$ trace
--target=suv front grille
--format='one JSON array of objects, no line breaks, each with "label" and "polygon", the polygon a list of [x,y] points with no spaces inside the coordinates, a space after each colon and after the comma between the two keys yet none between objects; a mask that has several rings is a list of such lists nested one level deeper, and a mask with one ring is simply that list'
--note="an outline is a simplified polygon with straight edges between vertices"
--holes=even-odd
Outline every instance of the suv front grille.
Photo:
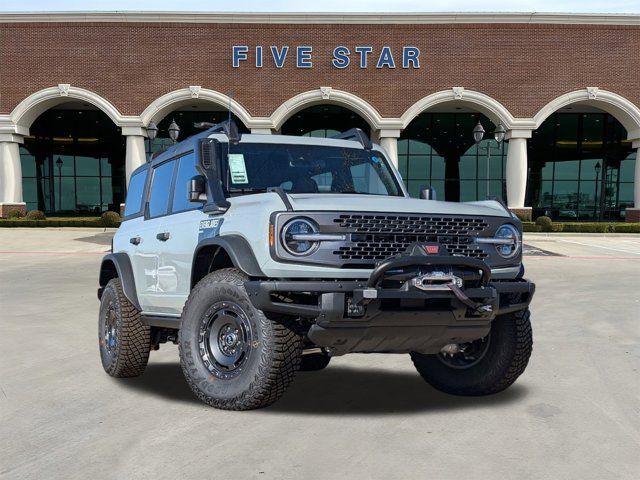
[{"label": "suv front grille", "polygon": [[485,230],[488,226],[487,222],[480,218],[473,218],[437,216],[367,215],[350,215],[344,214],[333,220],[340,226],[356,233],[395,233],[445,235],[467,235]]},{"label": "suv front grille", "polygon": [[470,218],[441,216],[363,215],[344,214],[333,220],[351,234],[351,241],[332,252],[344,261],[379,261],[404,252],[410,244],[417,242],[436,242],[445,247],[451,255],[483,259],[489,256],[480,245],[472,243],[472,238],[490,226],[482,218]]}]

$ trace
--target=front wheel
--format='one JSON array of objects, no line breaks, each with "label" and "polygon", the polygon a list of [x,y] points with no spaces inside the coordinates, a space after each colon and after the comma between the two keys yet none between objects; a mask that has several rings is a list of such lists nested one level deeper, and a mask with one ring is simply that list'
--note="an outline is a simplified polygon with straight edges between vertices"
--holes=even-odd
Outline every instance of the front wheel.
[{"label": "front wheel", "polygon": [[269,319],[252,305],[244,288],[247,277],[236,269],[223,269],[205,276],[192,291],[184,307],[179,335],[179,345],[181,364],[186,380],[197,397],[213,407],[230,410],[247,410],[268,406],[279,398],[291,382],[299,366],[302,347],[302,339],[288,319],[276,320]]},{"label": "front wheel", "polygon": [[492,324],[490,333],[482,339],[460,345],[448,346],[447,351],[436,354],[423,354],[412,352],[411,357],[416,368],[425,381],[438,390],[454,395],[477,396],[493,394],[508,388],[523,373],[528,363],[532,350],[532,331],[530,321],[530,311],[525,310],[496,317]]}]

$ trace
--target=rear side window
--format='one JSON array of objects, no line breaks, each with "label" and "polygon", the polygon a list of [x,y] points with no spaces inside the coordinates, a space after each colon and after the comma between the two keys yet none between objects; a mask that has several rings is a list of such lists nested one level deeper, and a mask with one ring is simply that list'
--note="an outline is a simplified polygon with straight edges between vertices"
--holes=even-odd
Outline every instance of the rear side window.
[{"label": "rear side window", "polygon": [[143,199],[144,189],[147,177],[148,169],[145,169],[133,175],[130,180],[125,204],[124,217],[135,215],[141,212]]},{"label": "rear side window", "polygon": [[174,192],[173,200],[172,213],[176,213],[199,208],[203,204],[189,201],[188,196],[189,186],[191,178],[198,175],[195,164],[195,156],[193,152],[191,152],[179,158],[179,163]]},{"label": "rear side window", "polygon": [[169,201],[174,168],[176,161],[171,161],[162,164],[154,169],[149,200],[149,217],[152,218],[164,215],[168,212]]}]

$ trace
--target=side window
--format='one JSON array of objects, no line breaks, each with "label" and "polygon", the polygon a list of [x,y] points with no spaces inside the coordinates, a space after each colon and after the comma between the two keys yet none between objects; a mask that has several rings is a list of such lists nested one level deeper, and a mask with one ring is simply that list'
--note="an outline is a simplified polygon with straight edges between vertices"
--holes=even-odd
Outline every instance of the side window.
[{"label": "side window", "polygon": [[152,218],[164,215],[168,212],[169,201],[173,172],[176,161],[172,160],[154,169],[149,200],[149,217]]},{"label": "side window", "polygon": [[148,173],[148,169],[145,169],[132,176],[129,183],[125,205],[124,216],[126,217],[140,213],[142,208],[144,189]]},{"label": "side window", "polygon": [[172,213],[176,213],[189,210],[201,208],[202,203],[190,202],[188,198],[188,191],[191,178],[198,174],[195,164],[195,154],[192,152],[180,157],[173,198]]}]

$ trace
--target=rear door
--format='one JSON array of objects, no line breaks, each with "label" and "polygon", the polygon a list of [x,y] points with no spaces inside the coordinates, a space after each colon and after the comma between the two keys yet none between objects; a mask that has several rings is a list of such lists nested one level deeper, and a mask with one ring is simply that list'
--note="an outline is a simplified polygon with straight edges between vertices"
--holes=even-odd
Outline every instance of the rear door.
[{"label": "rear door", "polygon": [[138,296],[141,307],[144,312],[161,313],[163,308],[159,307],[161,295],[158,287],[159,265],[159,257],[169,239],[165,227],[169,209],[174,172],[176,161],[172,159],[154,167],[151,172],[151,179],[149,193],[144,215],[144,220],[138,229],[140,240],[132,260]]}]

